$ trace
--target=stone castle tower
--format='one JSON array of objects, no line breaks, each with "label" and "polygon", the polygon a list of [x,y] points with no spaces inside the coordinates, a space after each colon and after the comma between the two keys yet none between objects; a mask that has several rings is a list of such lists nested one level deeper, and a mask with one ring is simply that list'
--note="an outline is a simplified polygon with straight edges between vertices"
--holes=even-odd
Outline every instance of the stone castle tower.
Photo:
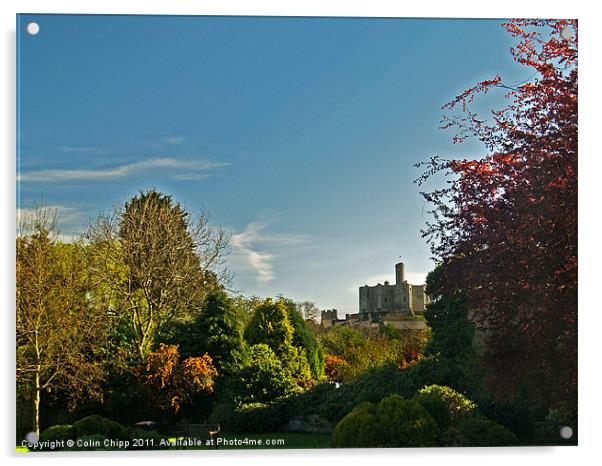
[{"label": "stone castle tower", "polygon": [[371,286],[366,285],[359,288],[359,311],[360,315],[372,314],[395,313],[410,315],[422,314],[428,301],[425,291],[425,285],[412,285],[408,283],[404,276],[404,264],[401,262],[395,265],[395,284],[391,284],[387,281],[382,284]]}]

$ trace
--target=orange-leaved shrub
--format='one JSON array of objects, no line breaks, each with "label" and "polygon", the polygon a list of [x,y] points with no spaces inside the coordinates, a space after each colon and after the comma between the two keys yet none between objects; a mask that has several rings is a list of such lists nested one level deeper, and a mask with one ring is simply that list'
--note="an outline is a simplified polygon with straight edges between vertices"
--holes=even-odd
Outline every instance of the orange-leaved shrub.
[{"label": "orange-leaved shrub", "polygon": [[180,362],[179,350],[177,345],[160,344],[157,351],[149,353],[145,364],[141,367],[139,372],[143,383],[147,388],[150,395],[161,410],[172,411],[177,414],[182,404],[189,400],[193,394],[201,392],[212,392],[217,371],[213,365],[212,358],[206,353],[202,356],[188,358]]}]

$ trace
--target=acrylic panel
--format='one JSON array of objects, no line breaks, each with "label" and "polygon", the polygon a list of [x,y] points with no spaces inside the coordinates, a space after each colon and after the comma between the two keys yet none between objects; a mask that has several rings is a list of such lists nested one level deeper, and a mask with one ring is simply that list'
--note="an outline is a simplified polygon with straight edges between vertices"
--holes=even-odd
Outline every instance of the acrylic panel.
[{"label": "acrylic panel", "polygon": [[577,445],[577,20],[185,16],[17,14],[17,30],[16,443],[18,451],[364,448]]}]

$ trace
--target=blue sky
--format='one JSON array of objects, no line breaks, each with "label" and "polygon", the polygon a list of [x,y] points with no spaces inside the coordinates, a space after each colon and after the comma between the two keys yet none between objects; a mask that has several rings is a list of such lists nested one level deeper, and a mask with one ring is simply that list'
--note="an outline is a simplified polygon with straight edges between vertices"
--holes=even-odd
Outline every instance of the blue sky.
[{"label": "blue sky", "polygon": [[[315,301],[322,309],[335,307],[343,313],[357,312],[358,286],[394,279],[393,266],[402,257],[409,282],[420,283],[433,265],[428,247],[420,235],[427,209],[413,181],[420,173],[413,165],[434,155],[476,157],[483,153],[477,143],[451,144],[452,132],[440,130],[441,106],[472,84],[500,73],[509,84],[529,77],[510,58],[511,37],[501,28],[501,20],[428,20],[299,18],[23,15],[18,18],[18,208],[26,211],[42,200],[57,209],[66,238],[84,229],[88,219],[150,186],[171,194],[193,212],[207,207],[216,222],[232,233],[232,251],[228,259],[237,290],[266,297],[280,293],[297,300]],[[503,91],[484,99],[483,108],[503,102]],[[28,35],[24,26],[34,20],[41,28],[36,36]]]}]

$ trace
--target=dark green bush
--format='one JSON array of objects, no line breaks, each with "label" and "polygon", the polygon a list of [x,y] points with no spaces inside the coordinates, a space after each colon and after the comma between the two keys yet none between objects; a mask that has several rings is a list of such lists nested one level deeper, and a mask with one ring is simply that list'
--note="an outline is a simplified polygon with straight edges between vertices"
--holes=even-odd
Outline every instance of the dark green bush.
[{"label": "dark green bush", "polygon": [[339,421],[356,406],[365,401],[377,403],[388,395],[398,394],[408,399],[412,397],[422,388],[428,385],[437,384],[471,394],[475,392],[466,387],[474,387],[475,382],[468,372],[464,373],[463,369],[448,365],[446,361],[439,361],[432,357],[428,357],[406,369],[402,370],[395,364],[388,364],[371,369],[353,380],[342,384],[339,389],[329,383],[319,383],[313,388],[303,393],[290,396],[284,404],[285,408],[291,419],[316,414],[335,423]]},{"label": "dark green bush", "polygon": [[420,403],[429,413],[433,418],[440,429],[448,429],[452,424],[452,416],[449,408],[442,398],[435,396],[421,396],[417,395],[413,398]]},{"label": "dark green bush", "polygon": [[51,441],[58,441],[63,440],[65,441],[74,438],[73,430],[71,425],[55,425],[50,427],[40,434],[40,442]]},{"label": "dark green bush", "polygon": [[496,400],[486,392],[480,392],[474,399],[479,405],[479,411],[487,418],[503,425],[515,433],[521,444],[540,444],[545,443],[537,436],[541,432],[538,424],[545,420],[547,409],[536,405],[527,401],[527,396],[519,393],[515,399],[511,401],[507,400]]},{"label": "dark green bush", "polygon": [[435,446],[438,433],[438,428],[433,418],[420,403],[415,400],[406,400],[397,394],[386,397],[376,406],[370,402],[363,403],[354,409],[339,422],[335,428],[333,439],[333,445],[337,447],[420,447]]},{"label": "dark green bush", "polygon": [[299,394],[294,394],[280,401],[276,402],[289,418],[286,420],[303,418],[313,415],[317,415],[333,423],[337,423],[357,405],[364,402],[377,403],[385,397],[389,395],[398,393],[405,397],[411,397],[416,391],[412,383],[408,383],[408,373],[413,367],[402,371],[393,363],[370,370],[349,383],[344,383],[338,387],[331,383],[320,383],[311,389]]},{"label": "dark green bush", "polygon": [[[40,441],[66,440],[73,440],[77,443],[71,447],[66,447],[63,449],[76,451],[83,450],[109,450],[114,449],[114,446],[104,446],[104,440],[122,441],[129,440],[130,442],[129,449],[151,449],[168,448],[169,446],[161,445],[161,440],[166,438],[155,431],[151,431],[135,428],[126,428],[115,422],[97,415],[91,415],[77,421],[72,426],[66,425],[58,425],[52,426],[44,431],[40,437]],[[134,439],[141,440],[142,446],[134,447],[132,443]],[[86,446],[81,444],[86,442]]]},{"label": "dark green bush", "polygon": [[223,403],[218,403],[214,408],[207,422],[219,424],[222,432],[237,433],[265,433],[274,432],[280,430],[288,420],[288,416],[279,404],[253,403],[244,404],[238,407],[230,403],[225,402]]},{"label": "dark green bush", "polygon": [[101,433],[106,433],[106,427],[105,418],[98,415],[92,415],[83,418],[75,422],[73,426],[73,432],[76,437],[79,437]]},{"label": "dark green bush", "polygon": [[321,383],[313,388],[303,393],[291,396],[276,403],[284,413],[288,416],[288,420],[297,418],[301,418],[313,415],[317,415],[322,417],[335,423],[348,413],[361,402],[356,392],[351,385],[343,385],[339,388],[330,383]]},{"label": "dark green bush", "polygon": [[128,438],[126,429],[118,423],[102,417],[98,415],[91,415],[77,421],[72,425],[73,435],[77,438],[99,434],[105,436],[106,438],[120,440]]},{"label": "dark green bush", "polygon": [[517,444],[517,439],[515,434],[511,431],[498,423],[482,417],[470,417],[461,421],[458,426],[458,434],[456,446],[509,446]]},{"label": "dark green bush", "polygon": [[414,398],[423,405],[435,420],[440,429],[446,429],[452,425],[456,425],[462,419],[474,413],[477,407],[476,404],[460,393],[447,386],[435,385],[430,385],[420,389]]},{"label": "dark green bush", "polygon": [[276,432],[282,429],[287,420],[286,415],[280,410],[272,404],[256,403],[252,403],[243,405],[235,411],[235,421],[231,429],[232,433],[263,433]]},{"label": "dark green bush", "polygon": [[382,447],[382,426],[377,417],[376,412],[376,408],[373,403],[365,402],[356,407],[339,422],[336,426],[333,435],[333,446],[343,448]]},{"label": "dark green bush", "polygon": [[383,399],[379,404],[376,409],[378,419],[382,426],[383,446],[390,447],[422,447],[435,446],[438,433],[438,429],[435,421],[425,408],[417,400],[406,400],[398,395],[392,395]]}]

